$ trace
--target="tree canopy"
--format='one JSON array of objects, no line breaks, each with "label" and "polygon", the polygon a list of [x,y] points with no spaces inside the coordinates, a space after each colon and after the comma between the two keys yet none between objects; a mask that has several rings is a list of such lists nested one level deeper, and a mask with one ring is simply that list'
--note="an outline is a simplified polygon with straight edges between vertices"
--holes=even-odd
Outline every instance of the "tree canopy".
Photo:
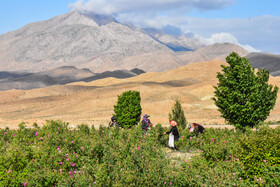
[{"label": "tree canopy", "polygon": [[117,105],[114,105],[114,112],[115,112],[114,116],[116,116],[120,126],[124,128],[129,128],[137,124],[140,120],[142,110],[141,105],[141,101],[140,92],[136,91],[130,91],[132,90],[124,92],[118,97]]},{"label": "tree canopy", "polygon": [[222,73],[218,71],[217,76],[219,82],[215,87],[215,96],[213,99],[215,103],[222,115],[221,116],[226,119],[229,123],[234,125],[236,128],[245,129],[245,127],[253,127],[266,119],[269,115],[271,110],[275,105],[277,94],[279,88],[276,86],[274,87],[270,84],[268,84],[269,76],[269,71],[264,69],[260,69],[256,72],[251,66],[248,59],[244,57],[240,57],[235,51],[225,58],[229,66],[222,65]]}]

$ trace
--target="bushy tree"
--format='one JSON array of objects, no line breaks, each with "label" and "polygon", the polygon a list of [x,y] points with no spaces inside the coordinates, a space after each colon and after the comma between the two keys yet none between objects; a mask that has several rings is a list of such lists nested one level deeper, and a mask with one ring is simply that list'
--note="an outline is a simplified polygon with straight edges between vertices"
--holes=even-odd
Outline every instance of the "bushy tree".
[{"label": "bushy tree", "polygon": [[173,120],[177,122],[178,126],[181,126],[184,130],[186,127],[187,121],[185,117],[184,112],[182,108],[181,104],[179,100],[176,100],[172,109],[171,113],[169,113],[169,121]]},{"label": "bushy tree", "polygon": [[136,91],[130,91],[132,90],[124,92],[118,97],[117,105],[114,105],[114,112],[115,112],[114,116],[116,116],[120,126],[124,128],[129,128],[137,124],[140,120],[142,110],[140,102],[141,102],[140,92]]},{"label": "bushy tree", "polygon": [[219,82],[217,86],[214,86],[215,90],[215,96],[213,99],[215,103],[222,115],[229,123],[234,125],[235,127],[243,130],[247,127],[253,127],[259,123],[263,121],[269,116],[270,111],[274,106],[276,101],[278,89],[276,85],[273,89],[272,85],[268,84],[269,76],[269,71],[264,69],[260,69],[256,73],[254,68],[251,67],[249,60],[244,57],[240,57],[235,51],[225,58],[229,66],[221,65],[223,73],[218,72],[217,75]]}]

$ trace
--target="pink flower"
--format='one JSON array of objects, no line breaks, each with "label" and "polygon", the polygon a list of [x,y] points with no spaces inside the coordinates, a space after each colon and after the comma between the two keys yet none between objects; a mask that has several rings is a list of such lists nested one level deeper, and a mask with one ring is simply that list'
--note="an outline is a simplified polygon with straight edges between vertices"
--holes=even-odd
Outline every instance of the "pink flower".
[{"label": "pink flower", "polygon": [[232,157],[230,154],[230,159]]},{"label": "pink flower", "polygon": [[15,136],[15,134],[12,134],[12,136]]},{"label": "pink flower", "polygon": [[58,130],[61,128],[57,127]]},{"label": "pink flower", "polygon": [[70,130],[69,128],[68,132],[72,131]]},{"label": "pink flower", "polygon": [[264,162],[267,162],[265,159]]},{"label": "pink flower", "polygon": [[69,176],[72,178],[73,178],[73,175]]},{"label": "pink flower", "polygon": [[104,130],[101,132],[104,133]]},{"label": "pink flower", "polygon": [[236,186],[235,182],[233,185]]},{"label": "pink flower", "polygon": [[75,166],[75,163],[73,163],[72,166]]},{"label": "pink flower", "polygon": [[212,141],[215,139],[211,138],[211,142]]},{"label": "pink flower", "polygon": [[76,174],[76,171],[72,172],[75,174]]},{"label": "pink flower", "polygon": [[83,149],[83,147],[80,148]]},{"label": "pink flower", "polygon": [[71,143],[74,143],[74,141],[71,141]]},{"label": "pink flower", "polygon": [[138,147],[138,150],[140,150],[140,147]]},{"label": "pink flower", "polygon": [[224,141],[225,144],[227,141]]},{"label": "pink flower", "polygon": [[12,170],[8,170],[8,173],[12,172],[10,171]]},{"label": "pink flower", "polygon": [[188,138],[191,140],[192,138],[193,137]]},{"label": "pink flower", "polygon": [[233,173],[234,176],[236,173]]},{"label": "pink flower", "polygon": [[36,132],[35,135],[36,136],[39,134]]},{"label": "pink flower", "polygon": [[41,140],[44,138],[40,137],[40,141]]},{"label": "pink flower", "polygon": [[71,159],[67,158],[66,161],[69,161]]},{"label": "pink flower", "polygon": [[198,139],[198,141],[201,141],[201,139]]},{"label": "pink flower", "polygon": [[172,185],[172,182],[170,182],[170,185]]},{"label": "pink flower", "polygon": [[181,137],[184,138],[184,136]]},{"label": "pink flower", "polygon": [[59,169],[60,172],[63,172],[61,171],[63,170]]},{"label": "pink flower", "polygon": [[69,174],[71,175],[72,173],[70,170]]},{"label": "pink flower", "polygon": [[7,133],[8,132],[4,132],[5,136]]},{"label": "pink flower", "polygon": [[62,165],[63,162],[62,161],[58,164]]},{"label": "pink flower", "polygon": [[59,150],[59,148],[56,149]]},{"label": "pink flower", "polygon": [[27,184],[27,182],[26,182],[22,185],[26,186]]},{"label": "pink flower", "polygon": [[121,168],[121,171],[123,171],[123,168]]}]

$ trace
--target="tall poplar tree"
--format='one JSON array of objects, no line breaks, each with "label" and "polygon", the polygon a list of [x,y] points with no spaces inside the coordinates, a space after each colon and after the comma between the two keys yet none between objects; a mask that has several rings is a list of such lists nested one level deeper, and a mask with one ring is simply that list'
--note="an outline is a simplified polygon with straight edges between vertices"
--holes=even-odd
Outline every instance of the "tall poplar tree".
[{"label": "tall poplar tree", "polygon": [[172,109],[171,113],[169,113],[169,121],[173,120],[177,122],[178,126],[181,126],[184,130],[186,127],[187,121],[185,117],[184,112],[182,108],[181,104],[179,100],[176,100]]}]

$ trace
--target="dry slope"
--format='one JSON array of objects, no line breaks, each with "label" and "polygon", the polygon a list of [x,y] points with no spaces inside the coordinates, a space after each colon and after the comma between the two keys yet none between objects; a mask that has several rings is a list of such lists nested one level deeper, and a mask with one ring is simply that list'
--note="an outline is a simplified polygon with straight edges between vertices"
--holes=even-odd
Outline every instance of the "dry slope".
[{"label": "dry slope", "polygon": [[[79,82],[64,86],[55,86],[44,88],[25,91],[17,90],[13,90],[0,92],[0,123],[2,127],[7,126],[15,126],[22,121],[27,121],[30,126],[35,121],[40,124],[47,119],[59,119],[70,122],[72,125],[84,123],[91,125],[107,124],[113,112],[113,105],[116,104],[117,96],[123,92],[129,90],[137,90],[141,93],[143,113],[147,113],[151,115],[152,122],[166,124],[168,121],[168,113],[173,105],[175,98],[181,101],[186,117],[189,122],[195,122],[211,124],[224,122],[211,99],[214,90],[213,85],[217,85],[216,72],[221,70],[220,65],[226,63],[219,60],[214,60],[200,63],[192,63],[182,67],[165,72],[147,73],[128,79],[119,79],[111,78],[103,79],[87,83]],[[280,120],[280,107],[278,98],[275,109],[271,113],[270,120]],[[271,77],[271,83],[280,86],[278,77]]]}]

